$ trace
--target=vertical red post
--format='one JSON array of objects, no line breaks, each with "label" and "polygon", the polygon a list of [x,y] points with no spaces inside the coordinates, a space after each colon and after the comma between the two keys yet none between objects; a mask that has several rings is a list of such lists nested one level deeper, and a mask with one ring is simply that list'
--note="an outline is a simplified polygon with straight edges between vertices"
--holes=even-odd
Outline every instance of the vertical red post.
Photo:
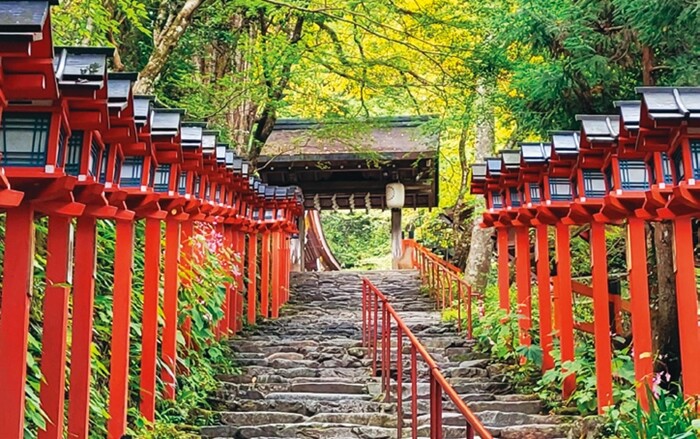
[{"label": "vertical red post", "polygon": [[[193,226],[193,222],[188,220],[181,224],[181,233],[180,237],[182,246],[182,253],[181,270],[187,274],[183,279],[184,288],[189,288],[191,285],[190,273],[192,269],[192,265],[193,247],[192,242]],[[187,316],[184,321],[182,327],[182,331],[185,344],[188,348],[192,348],[191,330],[192,324],[190,316]]]},{"label": "vertical red post", "polygon": [[538,299],[540,326],[540,343],[543,353],[543,371],[549,370],[554,367],[554,361],[551,354],[552,346],[552,308],[550,271],[548,225],[541,224],[536,226],[537,262]]},{"label": "vertical red post", "polygon": [[266,231],[262,234],[261,245],[262,250],[261,267],[261,297],[260,304],[262,315],[266,319],[269,315],[269,294],[270,272],[270,231]]},{"label": "vertical red post", "polygon": [[653,370],[652,345],[652,335],[648,284],[647,251],[645,224],[643,220],[636,218],[629,218],[627,229],[627,263],[629,284],[631,296],[631,320],[634,349],[633,355],[635,368],[635,379],[640,384],[637,390],[637,396],[642,406],[646,409],[648,404],[646,387],[651,385]]},{"label": "vertical red post", "polygon": [[72,439],[88,439],[89,406],[91,371],[91,349],[93,325],[96,249],[96,221],[94,217],[82,216],[77,219],[74,260],[73,303],[71,353],[70,383],[68,425],[68,437]]},{"label": "vertical red post", "polygon": [[289,300],[290,291],[291,265],[291,242],[289,233],[283,233],[283,242],[284,248],[283,257],[284,271],[283,269],[284,276],[282,286],[283,284],[283,289],[284,299],[281,305],[285,305]]},{"label": "vertical red post", "polygon": [[67,285],[70,266],[70,239],[71,219],[66,217],[50,216],[49,221],[47,244],[46,287],[44,302],[44,315],[42,345],[41,368],[43,378],[40,388],[40,396],[41,406],[47,417],[45,428],[39,431],[38,438],[43,439],[58,439],[63,438],[64,418],[65,382],[68,306],[69,289]]},{"label": "vertical red post", "polygon": [[[573,361],[575,353],[572,288],[571,280],[570,234],[568,225],[558,222],[556,225],[556,243],[557,265],[558,287],[557,314],[559,321],[558,327],[559,331],[561,356],[562,362]],[[571,374],[564,380],[562,390],[564,399],[569,397],[575,389],[576,385],[575,375]]]},{"label": "vertical red post", "polygon": [[231,259],[230,274],[232,278],[232,282],[228,287],[228,293],[227,320],[228,324],[227,331],[230,334],[236,334],[236,314],[238,287],[238,280],[236,275],[237,269],[238,271],[236,256],[237,251],[234,232],[232,226],[226,225],[224,228],[224,238],[225,244],[231,254]]},{"label": "vertical red post", "polygon": [[130,321],[132,274],[134,221],[116,220],[116,237],[114,270],[113,311],[109,390],[109,404],[108,439],[119,439],[124,435],[126,428],[127,402],[128,396]]},{"label": "vertical red post", "polygon": [[142,333],[142,347],[140,389],[140,412],[149,423],[155,421],[157,344],[158,338],[158,314],[160,282],[161,234],[161,223],[159,219],[146,218],[145,223],[145,253],[144,276],[144,295]]},{"label": "vertical red post", "polygon": [[163,367],[161,373],[161,377],[164,383],[164,397],[171,400],[175,399],[177,359],[177,335],[178,313],[178,294],[179,282],[178,273],[180,246],[180,223],[170,216],[166,221],[165,244],[164,296],[163,303],[164,322],[162,346],[162,355]]},{"label": "vertical red post", "polygon": [[256,324],[257,302],[257,241],[257,234],[255,231],[251,231],[249,235],[248,248],[248,309],[247,313],[248,323],[252,325]]},{"label": "vertical red post", "polygon": [[508,229],[504,227],[498,227],[497,232],[498,270],[499,301],[500,308],[508,314],[510,313],[510,282],[508,244]]},{"label": "vertical red post", "polygon": [[528,227],[516,227],[516,276],[518,307],[518,317],[520,336],[520,344],[528,347],[531,343],[531,338],[529,332],[531,328],[531,280],[530,245],[529,231]]},{"label": "vertical red post", "polygon": [[272,296],[271,305],[272,318],[279,318],[280,298],[280,261],[281,257],[280,238],[281,232],[274,231],[272,237]]},{"label": "vertical red post", "polygon": [[595,356],[598,406],[598,414],[604,414],[605,410],[613,404],[612,367],[612,358],[609,319],[609,303],[607,257],[605,223],[593,222],[591,226],[591,236],[590,240],[591,250],[593,298]]},{"label": "vertical red post", "polygon": [[[222,304],[222,317],[219,322],[218,331],[219,337],[226,337],[229,333],[228,329],[229,327],[229,309],[231,306],[231,286],[228,282],[224,284],[225,292],[224,300]],[[229,257],[227,249],[228,245],[228,242],[226,238],[226,226],[222,223],[216,224],[215,232],[217,235],[217,242],[222,242],[222,248],[218,249],[220,264],[225,267],[229,267],[230,262],[228,258]]]},{"label": "vertical red post", "polygon": [[30,204],[24,203],[7,211],[6,222],[3,291],[0,309],[0,350],[2,357],[0,364],[0,431],[8,438],[23,438],[28,331],[30,300],[32,292],[34,248],[34,213]]},{"label": "vertical red post", "polygon": [[675,260],[676,266],[676,298],[677,302],[683,390],[686,397],[693,398],[700,396],[700,370],[698,366],[700,362],[700,331],[698,327],[698,315],[697,294],[692,224],[692,219],[688,217],[674,219]]}]

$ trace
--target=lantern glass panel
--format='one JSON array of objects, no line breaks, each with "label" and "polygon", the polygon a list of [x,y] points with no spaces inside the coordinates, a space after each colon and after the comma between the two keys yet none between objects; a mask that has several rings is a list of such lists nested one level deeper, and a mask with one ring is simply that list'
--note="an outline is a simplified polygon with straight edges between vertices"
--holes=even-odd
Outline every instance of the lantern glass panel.
[{"label": "lantern glass panel", "polygon": [[264,213],[264,220],[268,221],[274,219],[274,215],[273,210],[269,209],[266,209]]},{"label": "lantern glass panel", "polygon": [[683,163],[682,152],[682,148],[678,148],[673,155],[673,164],[676,178],[676,182],[679,182],[685,179],[685,169]]},{"label": "lantern glass panel", "polygon": [[531,183],[530,185],[529,183],[530,202],[535,203],[539,203],[541,200],[541,194],[539,186],[533,183]]},{"label": "lantern glass panel", "polygon": [[221,202],[221,188],[218,184],[215,191],[215,201],[217,202]]},{"label": "lantern glass panel", "polygon": [[284,219],[284,210],[282,209],[278,209],[277,212],[277,218],[280,219]]},{"label": "lantern glass panel", "polygon": [[143,165],[144,157],[136,156],[130,156],[124,160],[122,172],[123,172],[123,176],[120,181],[120,186],[127,187],[141,187],[141,179],[143,171]]},{"label": "lantern glass panel", "polygon": [[179,177],[178,184],[178,191],[180,195],[185,195],[187,192],[187,172],[181,172]]},{"label": "lantern glass panel", "polygon": [[200,196],[201,182],[201,176],[197,175],[195,178],[194,185],[194,192],[195,196],[199,197]]},{"label": "lantern glass panel", "polygon": [[620,160],[619,163],[620,169],[621,185],[623,190],[649,190],[649,179],[648,170],[645,162],[641,160]]},{"label": "lantern glass panel", "polygon": [[499,209],[503,207],[503,203],[501,193],[497,191],[493,191],[495,192],[492,192],[492,207],[495,208]]},{"label": "lantern glass panel", "polygon": [[551,200],[554,201],[571,201],[573,198],[572,186],[570,180],[563,178],[550,178],[549,181]]},{"label": "lantern glass panel", "polygon": [[521,199],[519,191],[515,188],[510,188],[509,191],[510,193],[511,207],[520,207],[521,205]]},{"label": "lantern glass panel", "polygon": [[118,184],[119,184],[124,160],[125,159],[121,158],[117,155],[115,159],[115,168],[114,172],[113,183]]},{"label": "lantern glass panel", "polygon": [[167,192],[169,188],[170,170],[170,164],[161,164],[156,168],[154,187],[155,192]]},{"label": "lantern glass panel", "polygon": [[601,198],[605,196],[607,192],[605,177],[601,171],[587,169],[583,171],[584,188],[585,196],[591,198]]},{"label": "lantern glass panel", "polygon": [[98,181],[103,184],[106,182],[107,174],[107,164],[109,156],[110,148],[110,144],[106,144],[103,151],[101,163],[100,168],[100,172]]},{"label": "lantern glass panel", "polygon": [[700,139],[694,139],[690,141],[690,152],[692,161],[691,161],[693,169],[693,179],[700,179]]},{"label": "lantern glass panel", "polygon": [[661,159],[663,174],[663,179],[664,183],[669,184],[673,184],[673,177],[671,160],[666,152],[661,152]]},{"label": "lantern glass panel", "polygon": [[6,166],[29,167],[41,167],[46,165],[50,120],[51,116],[47,113],[16,113],[4,112],[0,129],[0,163]]},{"label": "lantern glass panel", "polygon": [[64,170],[66,174],[70,175],[77,176],[80,170],[80,164],[82,151],[82,147],[84,135],[83,131],[74,131],[68,141],[68,145],[67,158]]},{"label": "lantern glass panel", "polygon": [[59,132],[58,148],[57,165],[59,167],[64,167],[66,158],[65,156],[68,137],[65,129],[62,125]]},{"label": "lantern glass panel", "polygon": [[207,183],[205,187],[205,199],[209,200],[210,199],[211,191],[211,184],[209,183]]},{"label": "lantern glass panel", "polygon": [[100,153],[100,146],[98,142],[93,138],[91,143],[89,159],[88,168],[88,172],[93,176],[97,176],[98,172]]}]

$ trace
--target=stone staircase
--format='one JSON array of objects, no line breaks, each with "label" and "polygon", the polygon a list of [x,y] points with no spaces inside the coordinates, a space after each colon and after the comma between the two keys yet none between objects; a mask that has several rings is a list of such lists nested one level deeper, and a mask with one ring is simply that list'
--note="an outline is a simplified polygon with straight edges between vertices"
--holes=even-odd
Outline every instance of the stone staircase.
[{"label": "stone staircase", "polygon": [[[500,379],[484,357],[472,351],[470,343],[454,333],[453,327],[442,324],[431,300],[421,295],[418,274],[413,271],[375,271],[371,272],[337,272],[294,274],[292,281],[292,301],[279,320],[265,322],[232,342],[239,363],[244,371],[242,375],[218,377],[223,384],[214,398],[219,409],[220,425],[203,427],[200,434],[207,438],[259,438],[368,439],[395,438],[397,425],[396,404],[382,403],[381,378],[371,377],[371,362],[361,344],[361,276],[367,276],[391,301],[408,326],[427,348],[457,392],[496,437],[516,439],[558,438],[567,436],[566,418],[542,414],[541,402],[530,396],[511,394],[509,385]],[[418,401],[419,437],[429,437],[429,388],[427,368],[419,367]],[[458,414],[450,411],[453,407],[450,401],[444,400],[443,438],[465,438],[464,422]],[[403,355],[405,374],[403,380],[404,437],[410,437],[410,404],[409,355]],[[409,353],[407,343],[404,352]]]}]

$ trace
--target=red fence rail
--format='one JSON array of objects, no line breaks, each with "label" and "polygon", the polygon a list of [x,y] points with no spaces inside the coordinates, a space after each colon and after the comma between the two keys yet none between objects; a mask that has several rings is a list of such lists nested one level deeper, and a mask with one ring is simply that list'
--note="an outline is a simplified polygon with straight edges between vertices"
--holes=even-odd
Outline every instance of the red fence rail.
[{"label": "red fence rail", "polygon": [[[426,286],[441,310],[456,307],[458,331],[462,333],[465,328],[467,337],[471,339],[473,335],[473,308],[475,300],[480,304],[483,300],[483,294],[475,291],[463,278],[463,273],[459,268],[436,255],[414,240],[403,240],[404,252],[411,252],[411,265],[420,272],[422,284]],[[463,325],[462,311],[466,311],[466,329]],[[483,306],[478,307],[483,311]]]},{"label": "red fence rail", "polygon": [[[410,372],[411,394],[410,408],[411,416],[411,431],[413,439],[418,438],[418,360],[422,360],[428,367],[430,384],[430,439],[439,439],[443,438],[442,423],[443,407],[442,403],[444,394],[452,401],[456,410],[464,419],[466,430],[466,438],[473,439],[477,433],[481,439],[491,439],[492,436],[447,381],[436,363],[391,305],[385,295],[373,284],[364,277],[362,285],[363,346],[369,349],[369,354],[372,360],[373,374],[377,375],[377,357],[381,354],[381,373],[385,402],[391,402],[392,398],[391,372],[392,368],[392,354],[395,353],[396,381],[395,396],[397,404],[397,437],[402,438],[404,416],[403,401],[403,357],[404,337],[408,340],[410,347]],[[392,344],[392,324],[396,326],[396,342]]]}]

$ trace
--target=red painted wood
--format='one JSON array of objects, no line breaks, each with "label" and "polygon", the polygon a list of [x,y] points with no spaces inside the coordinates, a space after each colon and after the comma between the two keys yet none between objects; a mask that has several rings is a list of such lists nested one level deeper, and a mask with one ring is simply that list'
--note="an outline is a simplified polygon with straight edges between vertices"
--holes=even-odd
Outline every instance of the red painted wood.
[{"label": "red painted wood", "polygon": [[610,334],[610,328],[607,256],[605,224],[594,221],[591,225],[591,239],[592,284],[593,292],[594,332],[598,410],[599,414],[604,414],[605,410],[613,404],[612,367],[612,354]]},{"label": "red painted wood", "polygon": [[676,297],[678,308],[678,316],[682,374],[682,382],[684,394],[690,398],[697,398],[700,394],[700,343],[700,332],[698,326],[698,300],[694,262],[694,252],[692,224],[692,219],[688,217],[674,219],[674,227],[676,275]]},{"label": "red painted wood", "polygon": [[505,228],[497,228],[497,240],[498,262],[498,274],[499,302],[500,308],[508,314],[510,313],[510,275],[508,249],[508,230]]},{"label": "red painted wood", "polygon": [[[230,296],[230,284],[224,283],[225,295],[222,305],[222,316],[218,323],[217,333],[217,337],[220,338],[228,336],[229,316],[229,309],[231,297]],[[226,249],[228,247],[225,234],[225,225],[219,222],[215,227],[215,239],[217,243],[221,241],[221,248],[218,248],[218,256],[221,266],[227,268],[229,267],[230,263]]]},{"label": "red painted wood", "polygon": [[[560,222],[556,224],[556,243],[558,287],[557,309],[558,327],[560,340],[561,362],[573,361],[575,353],[574,334],[573,303],[572,295],[571,276],[570,234],[568,225],[563,224]],[[572,373],[564,380],[562,388],[562,394],[565,399],[569,397],[575,389],[576,385],[575,377]]]},{"label": "red painted wood", "polygon": [[158,314],[160,282],[161,234],[161,220],[147,218],[145,222],[145,255],[144,278],[144,297],[142,331],[142,349],[140,387],[140,412],[148,422],[155,422],[156,380],[157,346],[158,336]]},{"label": "red painted wood", "polygon": [[40,388],[40,394],[41,406],[47,417],[45,428],[40,430],[38,435],[39,439],[59,439],[63,437],[64,421],[65,382],[68,307],[69,289],[68,284],[68,275],[72,262],[70,258],[70,239],[71,219],[67,217],[49,216],[49,221],[47,245],[46,286],[44,302],[44,312],[42,346],[41,367],[43,378]]},{"label": "red painted wood", "polygon": [[127,409],[129,356],[131,295],[132,277],[134,223],[130,221],[116,220],[116,236],[114,274],[112,334],[111,351],[109,392],[110,390],[109,404],[108,439],[119,439],[124,435],[126,428],[126,413]]},{"label": "red painted wood", "polygon": [[516,227],[516,274],[518,309],[518,320],[520,336],[520,345],[531,345],[531,338],[529,332],[531,328],[531,276],[530,249],[529,228],[525,227]]},{"label": "red painted wood", "polygon": [[234,233],[232,226],[226,225],[224,228],[224,242],[231,258],[229,266],[231,276],[233,280],[227,287],[227,299],[226,332],[229,334],[235,333],[235,318],[237,286],[237,280],[235,275],[236,269],[236,253]]},{"label": "red painted wood", "polygon": [[[181,270],[188,275],[184,276],[183,285],[186,288],[190,287],[190,283],[189,274],[192,269],[193,247],[192,243],[193,225],[193,221],[184,221],[181,225],[181,235],[182,253]],[[185,339],[185,344],[188,348],[192,348],[191,328],[192,326],[191,317],[187,316],[182,325],[183,338]]]},{"label": "red painted wood", "polygon": [[257,233],[253,232],[249,233],[248,248],[248,303],[247,318],[249,324],[254,325],[256,321],[257,305],[257,279],[256,281],[257,273]]},{"label": "red painted wood", "polygon": [[644,408],[648,408],[647,392],[646,385],[650,385],[653,372],[652,343],[652,337],[648,282],[646,233],[644,221],[637,218],[629,218],[627,229],[628,233],[627,246],[627,263],[632,312],[631,317],[634,351],[635,378],[637,382],[643,384],[637,387],[637,397]]},{"label": "red painted wood", "polygon": [[540,332],[540,345],[543,351],[543,371],[549,370],[554,367],[554,361],[551,354],[552,346],[552,302],[550,287],[551,280],[550,278],[548,225],[541,224],[536,227],[537,259],[536,263],[537,267],[538,296]]},{"label": "red painted wood", "polygon": [[272,235],[272,259],[271,288],[272,292],[271,305],[271,316],[274,320],[279,317],[280,299],[280,282],[281,278],[280,273],[280,261],[281,257],[280,240],[281,232],[275,231]]},{"label": "red painted wood", "polygon": [[262,234],[261,245],[262,250],[261,265],[261,299],[260,304],[262,315],[266,319],[269,315],[269,297],[270,275],[270,232],[268,230]]},{"label": "red painted wood", "polygon": [[237,304],[236,309],[236,327],[237,331],[241,331],[243,324],[244,294],[245,287],[244,284],[245,262],[246,250],[245,233],[240,231],[237,233],[238,263],[239,267],[238,280],[238,291],[236,300]]},{"label": "red painted wood", "polygon": [[91,349],[93,326],[94,292],[95,282],[96,226],[95,217],[82,216],[77,219],[74,260],[73,301],[70,382],[68,424],[68,437],[72,439],[88,439],[89,404],[91,373]]},{"label": "red painted wood", "polygon": [[23,438],[25,393],[29,312],[33,276],[34,238],[34,211],[29,204],[25,203],[7,211],[6,222],[3,291],[0,307],[0,352],[2,356],[0,363],[0,431],[6,438]]},{"label": "red painted wood", "polygon": [[163,304],[164,322],[162,346],[162,355],[163,367],[161,371],[161,378],[164,383],[164,397],[171,400],[175,399],[177,357],[178,293],[179,282],[178,275],[180,244],[180,223],[172,218],[167,218],[166,225],[164,283],[164,297]]}]

